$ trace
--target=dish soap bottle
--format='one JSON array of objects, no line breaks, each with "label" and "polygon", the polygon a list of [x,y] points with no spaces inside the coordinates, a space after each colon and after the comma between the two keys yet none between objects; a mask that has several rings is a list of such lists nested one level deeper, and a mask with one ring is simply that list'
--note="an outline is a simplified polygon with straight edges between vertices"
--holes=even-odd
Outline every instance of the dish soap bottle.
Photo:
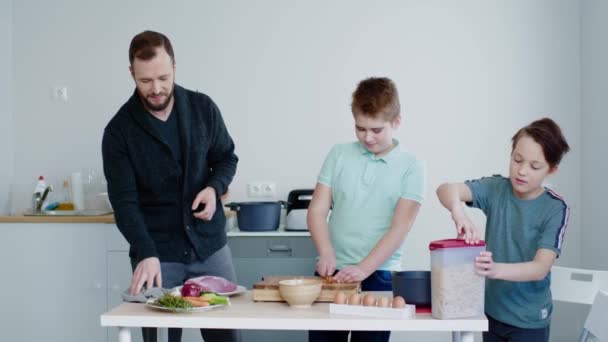
[{"label": "dish soap bottle", "polygon": [[35,188],[34,193],[38,193],[41,195],[43,194],[47,186],[43,175],[38,176],[38,180]]},{"label": "dish soap bottle", "polygon": [[44,193],[47,186],[43,175],[38,176],[38,180],[33,193],[33,210],[34,212],[39,211],[41,210],[43,203],[41,203],[43,194]]}]

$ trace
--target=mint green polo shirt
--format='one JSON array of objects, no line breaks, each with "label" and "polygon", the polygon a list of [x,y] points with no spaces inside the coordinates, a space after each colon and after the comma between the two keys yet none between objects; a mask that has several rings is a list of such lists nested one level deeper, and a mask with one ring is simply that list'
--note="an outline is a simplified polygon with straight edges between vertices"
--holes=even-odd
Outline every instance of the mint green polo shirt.
[{"label": "mint green polo shirt", "polygon": [[[335,251],[338,270],[348,265],[355,265],[365,258],[390,227],[395,208],[401,198],[412,200],[422,204],[425,190],[425,165],[408,152],[401,151],[398,140],[393,140],[395,147],[383,157],[378,158],[357,142],[335,145],[326,158],[317,181],[331,188],[332,192],[332,210],[328,222],[331,241]],[[381,270],[401,270],[402,246],[378,268]]]}]

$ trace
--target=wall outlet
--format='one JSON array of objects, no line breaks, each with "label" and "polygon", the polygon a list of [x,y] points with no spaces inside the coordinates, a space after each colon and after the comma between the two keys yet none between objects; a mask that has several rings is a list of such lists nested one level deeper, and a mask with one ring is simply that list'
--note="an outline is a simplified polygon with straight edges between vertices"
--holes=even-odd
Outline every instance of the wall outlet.
[{"label": "wall outlet", "polygon": [[266,181],[256,181],[247,183],[247,195],[250,197],[268,197],[272,198],[276,196],[276,182]]},{"label": "wall outlet", "polygon": [[66,103],[68,102],[68,88],[65,86],[53,86],[51,90],[52,90],[52,96],[53,100],[60,101]]}]

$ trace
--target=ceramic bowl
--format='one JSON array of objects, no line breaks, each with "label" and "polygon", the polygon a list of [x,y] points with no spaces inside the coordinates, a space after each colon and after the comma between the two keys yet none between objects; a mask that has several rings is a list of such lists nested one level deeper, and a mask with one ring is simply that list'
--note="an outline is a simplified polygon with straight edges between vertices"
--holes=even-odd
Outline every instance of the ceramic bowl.
[{"label": "ceramic bowl", "polygon": [[307,308],[321,295],[322,283],[320,280],[310,279],[288,279],[286,280],[279,281],[279,291],[281,296],[291,307],[300,308]]}]

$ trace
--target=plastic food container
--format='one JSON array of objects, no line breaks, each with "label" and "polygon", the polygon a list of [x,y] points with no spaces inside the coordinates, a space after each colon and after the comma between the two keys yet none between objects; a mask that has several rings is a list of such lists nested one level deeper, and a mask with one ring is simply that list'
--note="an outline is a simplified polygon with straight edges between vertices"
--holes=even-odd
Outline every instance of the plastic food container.
[{"label": "plastic food container", "polygon": [[431,253],[431,285],[432,307],[432,317],[439,319],[448,319],[481,316],[484,312],[484,301],[485,277],[481,276],[476,273],[474,265],[475,259],[485,248],[485,241],[480,241],[475,245],[466,244],[464,240],[454,239],[432,241],[429,246]]}]

